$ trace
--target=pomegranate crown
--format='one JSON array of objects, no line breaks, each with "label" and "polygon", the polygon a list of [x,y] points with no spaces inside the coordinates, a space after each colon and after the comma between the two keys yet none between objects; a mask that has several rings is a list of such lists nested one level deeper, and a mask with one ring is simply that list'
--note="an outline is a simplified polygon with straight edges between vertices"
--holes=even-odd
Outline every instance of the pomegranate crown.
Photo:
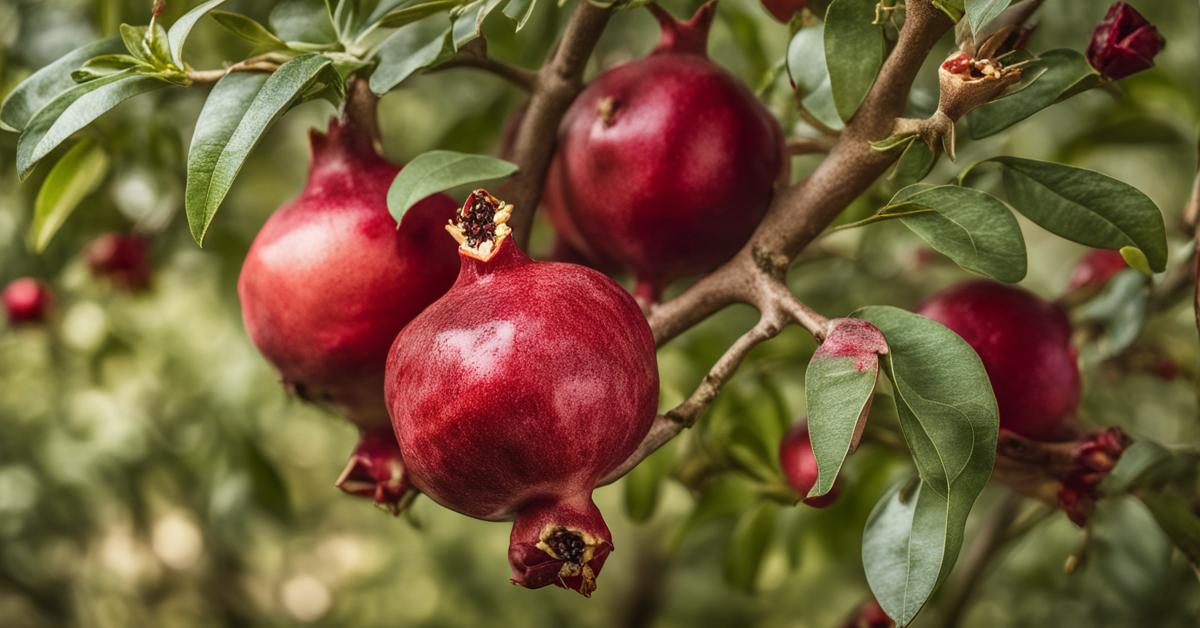
[{"label": "pomegranate crown", "polygon": [[647,7],[658,21],[661,28],[661,40],[652,53],[674,53],[707,56],[707,42],[709,33],[715,14],[717,0],[711,0],[701,6],[688,21],[679,20],[655,3],[648,4]]},{"label": "pomegranate crown", "polygon": [[513,206],[498,199],[482,188],[471,193],[446,228],[451,235],[459,244],[459,250],[461,254],[486,263],[495,256],[501,244],[511,234],[511,228],[506,224],[512,213]]}]

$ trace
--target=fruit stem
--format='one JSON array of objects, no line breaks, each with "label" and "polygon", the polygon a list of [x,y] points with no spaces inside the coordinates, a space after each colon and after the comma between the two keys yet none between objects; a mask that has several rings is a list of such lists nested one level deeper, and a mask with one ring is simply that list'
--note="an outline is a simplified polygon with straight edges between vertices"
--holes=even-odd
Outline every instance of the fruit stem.
[{"label": "fruit stem", "polygon": [[660,24],[661,30],[660,42],[652,54],[666,53],[691,54],[707,57],[707,42],[710,28],[715,15],[717,0],[711,0],[700,7],[688,21],[682,21],[677,19],[664,9],[655,3],[647,4],[648,8]]},{"label": "fruit stem", "polygon": [[352,77],[347,85],[347,94],[342,107],[341,118],[348,130],[357,135],[358,139],[369,145],[378,153],[382,154],[382,144],[377,112],[378,98],[370,89],[367,81],[357,77]]}]

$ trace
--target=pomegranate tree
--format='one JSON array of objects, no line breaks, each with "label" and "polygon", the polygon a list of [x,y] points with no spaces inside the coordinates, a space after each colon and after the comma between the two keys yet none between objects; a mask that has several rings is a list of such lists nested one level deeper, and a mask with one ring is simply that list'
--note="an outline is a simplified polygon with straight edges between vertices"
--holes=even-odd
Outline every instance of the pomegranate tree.
[{"label": "pomegranate tree", "polygon": [[448,229],[459,244],[460,272],[451,289],[410,322],[395,339],[387,363],[387,403],[412,481],[421,491],[448,508],[476,518],[514,521],[508,550],[513,582],[531,588],[555,584],[588,595],[595,589],[595,579],[612,547],[611,534],[590,496],[598,481],[633,452],[654,419],[658,397],[658,376],[654,344],[649,327],[632,298],[604,274],[576,264],[531,261],[514,242],[507,224],[512,208],[481,189],[469,196]]}]

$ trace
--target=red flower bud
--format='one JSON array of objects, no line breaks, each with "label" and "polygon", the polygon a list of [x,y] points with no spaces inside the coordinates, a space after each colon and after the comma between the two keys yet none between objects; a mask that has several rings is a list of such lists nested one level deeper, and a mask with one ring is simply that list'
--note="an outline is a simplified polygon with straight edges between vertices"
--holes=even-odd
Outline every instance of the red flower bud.
[{"label": "red flower bud", "polygon": [[1136,10],[1124,2],[1115,2],[1109,9],[1104,19],[1094,30],[1087,54],[1089,62],[1107,79],[1118,80],[1152,67],[1154,58],[1166,44],[1155,28]]}]

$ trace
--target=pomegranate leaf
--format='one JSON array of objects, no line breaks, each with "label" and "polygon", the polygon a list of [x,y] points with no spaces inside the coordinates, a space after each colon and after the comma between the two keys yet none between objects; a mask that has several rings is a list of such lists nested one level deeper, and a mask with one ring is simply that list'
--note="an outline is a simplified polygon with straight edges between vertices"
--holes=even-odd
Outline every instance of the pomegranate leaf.
[{"label": "pomegranate leaf", "polygon": [[841,120],[848,121],[856,112],[874,83],[884,59],[885,45],[882,26],[875,24],[877,0],[834,0],[827,10],[824,29],[825,56],[829,72],[832,97]]},{"label": "pomegranate leaf", "polygon": [[898,308],[879,306],[861,309],[855,315],[874,324],[886,337],[889,348],[882,365],[892,384],[900,425],[919,472],[919,481],[893,489],[879,502],[868,521],[863,540],[863,561],[870,587],[883,608],[900,626],[910,623],[954,564],[962,544],[967,517],[975,500],[987,482],[994,464],[998,424],[998,407],[982,362],[971,347],[952,331],[938,323]]},{"label": "pomegranate leaf", "polygon": [[1167,246],[1163,216],[1154,201],[1133,186],[1098,172],[1061,164],[1010,157],[996,157],[987,161],[1003,164],[1004,188],[1011,205],[1025,216],[1045,229],[1062,237],[1092,247],[1118,250],[1128,246],[1139,249],[1154,272],[1166,270]]},{"label": "pomegranate leaf", "polygon": [[130,69],[76,85],[61,93],[34,114],[29,120],[18,139],[16,161],[18,172],[23,179],[37,163],[70,136],[127,99],[168,85],[168,83],[152,77],[138,75]]},{"label": "pomegranate leaf", "polygon": [[222,4],[226,0],[209,0],[190,10],[182,16],[172,25],[167,34],[171,61],[179,68],[184,68],[184,62],[182,56],[183,47],[192,29],[199,20],[218,5]]},{"label": "pomegranate leaf", "polygon": [[879,373],[879,357],[889,351],[882,333],[868,322],[856,319],[838,319],[831,322],[831,330],[810,361],[805,378],[809,435],[818,467],[818,480],[807,496],[814,497],[827,494],[832,488],[846,457],[857,448],[870,408]]},{"label": "pomegranate leaf", "polygon": [[286,49],[286,44],[273,34],[264,26],[252,18],[238,13],[222,11],[211,11],[211,16],[222,26],[240,38],[256,46],[255,50],[260,52],[265,51]]},{"label": "pomegranate leaf", "polygon": [[191,232],[198,244],[202,244],[205,233],[249,153],[266,131],[331,62],[329,58],[315,54],[304,54],[291,59],[269,75],[254,73],[229,73],[214,86],[197,121],[188,156],[185,207]]},{"label": "pomegranate leaf", "polygon": [[36,252],[43,251],[58,230],[85,197],[95,190],[108,172],[109,158],[104,149],[89,140],[83,140],[75,145],[55,164],[43,182],[35,201],[33,221],[29,233],[29,243]]},{"label": "pomegranate leaf", "polygon": [[338,38],[329,8],[323,0],[286,0],[273,7],[269,16],[269,21],[273,30],[280,39],[291,44],[296,43],[319,44],[334,44]]},{"label": "pomegranate leaf", "polygon": [[1136,494],[1146,506],[1162,530],[1186,558],[1194,570],[1200,573],[1200,517],[1195,513],[1193,505],[1189,499],[1163,489],[1148,491],[1141,491]]},{"label": "pomegranate leaf", "polygon": [[387,197],[389,210],[398,224],[407,210],[426,197],[463,185],[479,183],[506,177],[517,171],[517,165],[503,160],[487,156],[467,154],[443,150],[433,150],[417,156],[400,171],[390,186]]},{"label": "pomegranate leaf", "polygon": [[970,26],[973,36],[977,36],[984,27],[1008,8],[1013,0],[965,0],[965,16]]},{"label": "pomegranate leaf", "polygon": [[14,131],[21,131],[37,111],[60,94],[76,86],[70,74],[94,56],[120,53],[126,51],[120,37],[113,37],[82,46],[64,55],[55,61],[35,72],[13,89],[4,99],[0,107],[0,127]]},{"label": "pomegranate leaf", "polygon": [[378,95],[385,94],[420,69],[431,66],[449,58],[454,53],[450,37],[450,30],[444,17],[439,15],[409,24],[397,30],[381,43],[378,53],[379,65],[371,74],[369,84],[372,91]]},{"label": "pomegranate leaf", "polygon": [[1030,77],[1010,90],[1009,95],[981,106],[968,114],[966,119],[972,139],[981,139],[998,133],[1052,105],[1099,84],[1098,75],[1081,53],[1068,49],[1057,49],[1044,53],[1023,70],[1023,75]]},{"label": "pomegranate leaf", "polygon": [[817,25],[798,29],[788,46],[787,61],[788,72],[795,89],[801,100],[801,105],[821,123],[833,129],[841,129],[844,125],[839,115],[833,99],[829,70],[825,55],[825,36],[823,26]]}]

